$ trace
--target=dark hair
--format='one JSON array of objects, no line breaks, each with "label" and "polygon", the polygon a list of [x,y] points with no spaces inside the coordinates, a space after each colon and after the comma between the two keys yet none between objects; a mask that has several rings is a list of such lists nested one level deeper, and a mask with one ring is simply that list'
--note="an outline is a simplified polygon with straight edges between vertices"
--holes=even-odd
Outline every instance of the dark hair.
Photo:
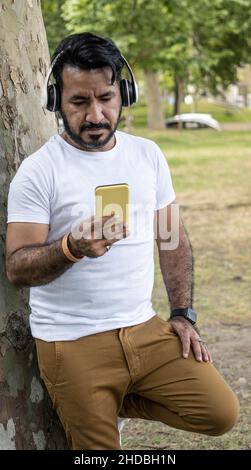
[{"label": "dark hair", "polygon": [[80,69],[90,69],[101,68],[106,66],[110,66],[112,70],[112,85],[116,79],[119,83],[121,79],[121,71],[124,64],[120,51],[112,40],[101,37],[89,32],[85,32],[83,33],[73,34],[63,39],[57,47],[52,57],[52,65],[58,55],[61,54],[56,61],[53,67],[53,76],[61,88],[63,87],[62,75],[63,67],[67,64]]}]

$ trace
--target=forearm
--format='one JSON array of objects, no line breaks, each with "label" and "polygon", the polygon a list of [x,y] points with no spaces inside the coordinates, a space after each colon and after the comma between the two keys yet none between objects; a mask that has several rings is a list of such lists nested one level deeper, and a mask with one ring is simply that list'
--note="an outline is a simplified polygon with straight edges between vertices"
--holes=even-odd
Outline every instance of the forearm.
[{"label": "forearm", "polygon": [[65,255],[62,249],[61,243],[61,239],[48,244],[30,246],[22,248],[13,253],[7,261],[7,274],[9,279],[15,286],[19,288],[35,286],[46,284],[52,281],[61,275],[73,265],[73,264]]},{"label": "forearm", "polygon": [[192,249],[188,237],[187,237],[183,227],[181,227],[178,247],[174,250],[161,250],[158,242],[160,267],[169,299],[171,309],[186,307],[191,307],[193,300],[193,260]]}]

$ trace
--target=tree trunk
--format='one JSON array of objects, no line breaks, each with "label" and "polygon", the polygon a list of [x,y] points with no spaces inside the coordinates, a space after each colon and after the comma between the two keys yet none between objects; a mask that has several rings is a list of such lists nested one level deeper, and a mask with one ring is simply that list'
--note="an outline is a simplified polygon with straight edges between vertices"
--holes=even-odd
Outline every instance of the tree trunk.
[{"label": "tree trunk", "polygon": [[124,117],[124,124],[123,131],[129,133],[130,135],[133,131],[133,115],[130,107],[125,107],[123,111]]},{"label": "tree trunk", "polygon": [[150,71],[145,70],[144,73],[145,77],[146,97],[147,106],[148,126],[149,129],[165,129],[164,114],[161,105],[161,96],[159,82],[159,77],[158,73]]},{"label": "tree trunk", "polygon": [[182,113],[181,112],[181,106],[183,99],[183,82],[179,75],[177,74],[175,74],[175,94],[174,111],[174,115]]},{"label": "tree trunk", "polygon": [[55,117],[42,110],[40,103],[41,89],[49,60],[47,43],[39,1],[27,0],[6,0],[0,3],[0,356],[0,449],[59,449],[67,448],[64,433],[57,417],[52,409],[50,400],[39,378],[34,344],[28,325],[28,290],[18,290],[11,286],[6,277],[5,270],[5,247],[7,195],[10,182],[23,159],[42,145],[57,130]]}]

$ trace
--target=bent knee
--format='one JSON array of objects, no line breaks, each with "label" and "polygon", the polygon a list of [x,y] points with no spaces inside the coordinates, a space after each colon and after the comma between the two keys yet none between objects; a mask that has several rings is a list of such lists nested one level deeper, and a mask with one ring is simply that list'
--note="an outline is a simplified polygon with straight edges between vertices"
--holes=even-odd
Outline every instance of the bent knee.
[{"label": "bent knee", "polygon": [[213,416],[211,416],[211,428],[207,435],[218,436],[222,435],[231,430],[236,423],[238,419],[239,415],[239,402],[235,394],[232,392],[232,397],[228,399],[225,403],[218,408],[216,407],[214,411]]}]

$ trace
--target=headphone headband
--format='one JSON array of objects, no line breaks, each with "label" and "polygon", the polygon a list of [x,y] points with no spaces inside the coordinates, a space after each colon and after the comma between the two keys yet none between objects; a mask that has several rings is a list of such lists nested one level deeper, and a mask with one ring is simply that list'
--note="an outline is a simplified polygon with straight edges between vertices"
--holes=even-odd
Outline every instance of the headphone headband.
[{"label": "headphone headband", "polygon": [[67,50],[71,48],[66,48],[68,49],[63,50],[55,57],[50,66],[46,76],[43,88],[42,95],[42,99],[41,101],[42,107],[47,107],[48,101],[48,90],[49,82],[51,75],[53,71],[54,66],[58,60],[66,51]]},{"label": "headphone headband", "polygon": [[[46,76],[45,81],[42,92],[41,102],[42,106],[53,112],[58,111],[60,106],[60,91],[59,86],[57,83],[49,85],[50,78],[54,67],[59,58],[68,50],[72,47],[68,47],[60,52],[54,59],[51,64],[48,71]],[[120,83],[120,87],[123,106],[130,106],[138,101],[138,88],[133,72],[130,66],[125,57],[121,53],[121,58],[129,73],[131,78],[131,82],[123,78]]]}]

